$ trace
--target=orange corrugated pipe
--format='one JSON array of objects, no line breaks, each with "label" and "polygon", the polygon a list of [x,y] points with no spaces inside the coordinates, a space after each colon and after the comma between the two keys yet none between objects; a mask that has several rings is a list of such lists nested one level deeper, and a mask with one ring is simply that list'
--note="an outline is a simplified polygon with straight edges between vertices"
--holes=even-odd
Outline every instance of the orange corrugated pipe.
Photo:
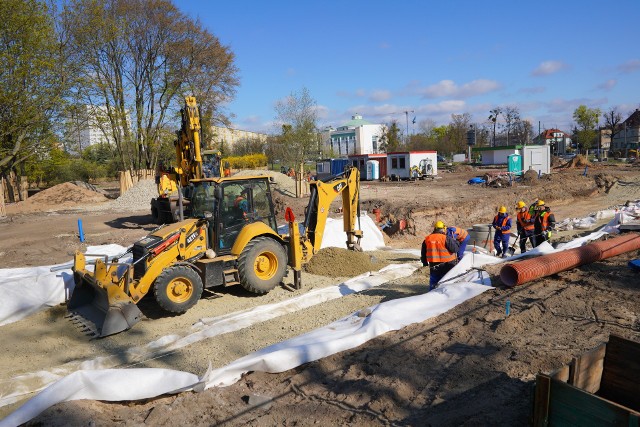
[{"label": "orange corrugated pipe", "polygon": [[573,249],[553,253],[503,266],[500,272],[501,281],[508,287],[517,286],[532,280],[574,268],[578,266],[605,259],[627,252],[640,249],[640,235],[632,233],[623,235],[610,239],[589,244]]}]

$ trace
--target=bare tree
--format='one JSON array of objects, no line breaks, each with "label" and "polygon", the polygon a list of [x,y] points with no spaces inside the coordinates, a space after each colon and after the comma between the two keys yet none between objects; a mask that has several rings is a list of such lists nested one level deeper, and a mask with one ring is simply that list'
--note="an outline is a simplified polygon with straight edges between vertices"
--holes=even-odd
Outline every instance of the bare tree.
[{"label": "bare tree", "polygon": [[308,156],[315,157],[317,154],[317,105],[315,100],[311,96],[307,88],[302,88],[301,92],[293,92],[287,97],[277,102],[275,106],[276,116],[276,120],[281,126],[281,133],[282,143],[285,149],[285,160],[297,165],[301,164]]},{"label": "bare tree", "polygon": [[184,101],[183,94],[194,94],[210,120],[221,114],[219,105],[231,97],[237,84],[237,70],[233,64],[233,54],[197,22],[185,16],[168,0],[74,0],[65,7],[63,25],[70,36],[69,51],[75,63],[82,64],[80,77],[76,84],[79,101],[104,110],[104,129],[109,133],[123,166],[133,169],[154,167],[165,135],[164,129],[169,119],[175,119],[177,111]]},{"label": "bare tree", "polygon": [[621,130],[622,114],[618,111],[616,107],[613,107],[603,113],[603,117],[605,121],[604,124],[604,128],[610,131],[611,140],[612,142],[616,133]]}]

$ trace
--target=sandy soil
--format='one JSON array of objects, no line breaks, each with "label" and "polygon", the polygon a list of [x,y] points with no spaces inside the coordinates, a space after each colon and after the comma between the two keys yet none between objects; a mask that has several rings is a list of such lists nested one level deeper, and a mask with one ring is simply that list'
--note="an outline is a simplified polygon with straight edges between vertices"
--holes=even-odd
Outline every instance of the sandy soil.
[{"label": "sandy soil", "polygon": [[[434,319],[387,334],[358,348],[277,375],[253,373],[231,387],[164,397],[143,402],[110,403],[87,401],[63,403],[47,410],[31,423],[35,425],[177,425],[211,425],[215,424],[240,425],[447,425],[526,424],[529,416],[531,387],[537,371],[551,371],[605,340],[611,332],[640,342],[640,297],[637,274],[626,268],[627,261],[640,255],[631,253],[545,278],[515,289],[495,288]],[[131,359],[124,351],[169,334],[186,334],[197,320],[289,298],[292,293],[280,287],[260,298],[234,288],[205,298],[183,316],[168,317],[159,313],[154,303],[144,301],[139,305],[149,320],[139,323],[130,331],[100,340],[90,340],[64,318],[65,306],[55,307],[16,323],[0,327],[0,342],[12,343],[0,349],[0,388],[18,375],[75,364],[97,356],[116,356],[118,366],[168,367],[202,374],[210,362],[216,368],[252,351],[313,329],[360,309],[387,300],[426,292],[427,272],[420,268],[412,276],[392,281],[379,288],[335,300],[247,328],[207,340],[153,359]],[[640,197],[640,167],[590,166],[587,177],[580,168],[558,168],[550,178],[505,188],[468,186],[467,179],[487,173],[484,169],[441,174],[437,180],[395,183],[362,183],[363,210],[381,209],[383,214],[411,220],[416,227],[388,236],[389,247],[416,249],[437,218],[462,227],[490,222],[499,205],[513,206],[517,200],[533,201],[538,197],[550,204],[558,219],[577,217]],[[26,215],[22,206],[8,206],[9,217],[0,223],[0,268],[67,262],[74,250],[97,244],[116,243],[126,246],[155,228],[147,212],[81,211],[84,202],[78,201],[73,212],[61,211],[44,201]],[[334,277],[342,259],[329,251],[303,277],[304,287],[293,295],[341,281],[355,272],[344,269],[345,277]],[[396,262],[416,262],[416,257],[378,250],[360,262],[375,262],[375,267]],[[278,196],[300,216],[307,201]],[[87,241],[80,245],[77,236],[77,219],[82,217]],[[18,404],[0,408],[0,418],[15,408]],[[511,316],[505,316],[505,300],[511,301]]]}]

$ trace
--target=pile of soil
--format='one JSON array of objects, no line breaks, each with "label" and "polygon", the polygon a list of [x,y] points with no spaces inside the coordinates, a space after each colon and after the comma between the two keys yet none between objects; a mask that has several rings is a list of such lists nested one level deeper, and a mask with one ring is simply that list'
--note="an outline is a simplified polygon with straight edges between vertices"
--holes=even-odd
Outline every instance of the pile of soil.
[{"label": "pile of soil", "polygon": [[367,272],[382,269],[384,265],[371,257],[369,254],[362,252],[356,252],[341,248],[329,247],[319,251],[304,268],[308,273],[332,277],[354,277]]},{"label": "pile of soil", "polygon": [[474,169],[471,165],[465,164],[455,164],[451,169],[452,172],[464,172],[473,171]]},{"label": "pile of soil", "polygon": [[563,159],[559,157],[555,156],[552,156],[551,161],[551,167],[563,167],[565,166],[567,162]]},{"label": "pile of soil", "polygon": [[591,166],[591,162],[584,156],[580,154],[579,154],[569,161],[565,166],[565,167],[572,168],[578,167]]},{"label": "pile of soil", "polygon": [[25,205],[62,205],[66,206],[105,202],[109,200],[103,195],[95,191],[80,187],[69,182],[66,182],[39,192],[25,201]]},{"label": "pile of soil", "polygon": [[536,185],[538,182],[538,173],[534,170],[528,170],[523,174],[522,179],[522,184],[529,185]]},{"label": "pile of soil", "polygon": [[594,176],[594,180],[599,190],[604,190],[606,194],[617,184],[619,180],[617,177],[604,173],[600,173]]}]

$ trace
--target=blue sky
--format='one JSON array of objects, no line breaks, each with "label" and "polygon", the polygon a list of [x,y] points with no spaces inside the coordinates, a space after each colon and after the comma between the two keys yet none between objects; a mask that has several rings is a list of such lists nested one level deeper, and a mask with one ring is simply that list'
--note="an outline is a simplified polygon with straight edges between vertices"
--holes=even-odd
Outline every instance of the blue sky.
[{"label": "blue sky", "polygon": [[318,105],[319,125],[341,126],[357,112],[373,123],[387,123],[394,118],[404,125],[409,110],[409,121],[431,119],[438,125],[449,123],[451,114],[470,113],[477,124],[486,121],[492,107],[518,106],[522,117],[531,121],[535,129],[557,127],[568,132],[573,124],[572,113],[579,104],[604,110],[616,106],[624,116],[640,106],[640,50],[638,46],[640,4],[639,0],[523,1],[323,1],[211,1],[175,0],[177,8],[197,19],[235,53],[241,81],[236,97],[227,107],[235,128],[270,133],[276,132],[274,104],[279,100],[306,87]]}]

